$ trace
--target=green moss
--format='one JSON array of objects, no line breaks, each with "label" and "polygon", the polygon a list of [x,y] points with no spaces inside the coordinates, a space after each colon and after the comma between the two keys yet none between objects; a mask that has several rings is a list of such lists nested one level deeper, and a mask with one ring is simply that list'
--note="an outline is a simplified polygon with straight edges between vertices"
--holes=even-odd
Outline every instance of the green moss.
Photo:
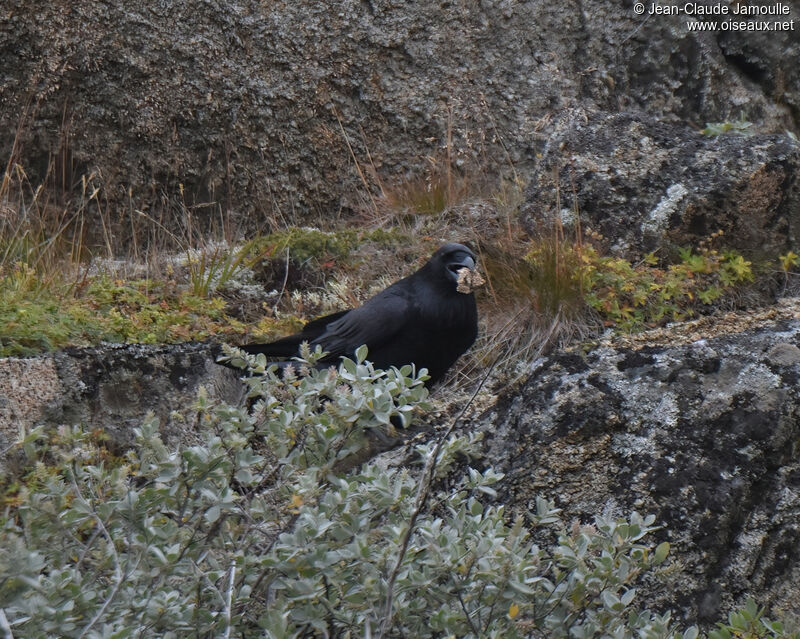
[{"label": "green moss", "polygon": [[292,228],[259,238],[258,245],[264,248],[267,255],[271,257],[281,257],[288,249],[291,257],[299,261],[305,261],[313,258],[319,260],[330,257],[345,257],[359,244],[359,235],[357,231],[351,230],[329,232],[308,228]]},{"label": "green moss", "polygon": [[388,229],[379,228],[361,234],[361,242],[368,241],[383,246],[395,246],[409,241],[409,236],[396,227],[392,227]]},{"label": "green moss", "polygon": [[38,288],[31,283],[28,291],[19,288],[19,278],[12,275],[0,278],[0,356],[27,356],[71,345],[95,344],[101,341],[146,343],[177,342],[245,332],[245,326],[226,315],[224,299],[197,296],[187,291],[171,291],[163,284],[145,280],[128,282],[102,277],[91,279],[82,294],[75,294],[71,286],[52,283]]},{"label": "green moss", "polygon": [[282,257],[288,251],[293,259],[302,262],[312,259],[319,261],[330,259],[345,260],[357,249],[364,244],[369,242],[384,246],[393,246],[408,239],[403,233],[394,228],[389,230],[379,229],[363,232],[352,229],[347,229],[329,232],[317,229],[293,227],[289,229],[258,238],[254,242],[255,249],[270,257]]}]

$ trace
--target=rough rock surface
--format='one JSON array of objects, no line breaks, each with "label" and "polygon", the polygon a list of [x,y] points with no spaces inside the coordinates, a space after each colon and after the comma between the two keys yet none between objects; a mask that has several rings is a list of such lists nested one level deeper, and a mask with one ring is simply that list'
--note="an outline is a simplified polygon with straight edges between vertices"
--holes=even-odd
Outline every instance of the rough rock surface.
[{"label": "rough rock surface", "polygon": [[521,218],[530,233],[548,232],[556,215],[574,227],[576,209],[584,226],[604,235],[610,248],[628,257],[661,248],[696,245],[721,229],[725,233],[724,245],[771,259],[796,244],[800,234],[800,143],[786,135],[720,136],[711,139],[681,124],[668,124],[640,111],[615,114],[578,110],[569,113],[556,125],[525,195]]},{"label": "rough rock surface", "polygon": [[[69,192],[84,174],[93,173],[101,204],[127,227],[138,223],[134,210],[170,212],[170,207],[212,201],[261,225],[279,216],[312,212],[330,215],[353,205],[353,192],[362,186],[354,157],[367,180],[375,183],[374,172],[386,180],[419,170],[448,143],[455,164],[491,172],[513,165],[524,174],[533,165],[555,117],[576,105],[613,111],[638,108],[663,118],[702,125],[744,116],[765,131],[797,130],[800,99],[800,44],[791,32],[714,33],[689,31],[687,24],[698,16],[636,16],[632,1],[590,0],[573,3],[495,0],[435,3],[370,0],[279,2],[232,0],[198,2],[101,0],[37,3],[9,0],[0,5],[0,157],[21,162],[35,184],[53,158],[52,178],[61,192]],[[785,0],[794,19],[800,18],[800,1]]]},{"label": "rough rock surface", "polygon": [[[531,377],[517,390],[506,395],[483,419],[487,437],[487,464],[507,474],[500,489],[500,499],[523,511],[537,495],[555,500],[569,518],[590,522],[595,513],[607,512],[622,515],[633,510],[655,514],[664,528],[655,536],[671,541],[673,569],[647,593],[649,600],[691,618],[711,622],[752,595],[776,611],[800,614],[800,455],[800,301],[795,299],[783,307],[782,319],[758,323],[743,332],[702,337],[675,345],[616,346],[610,341],[589,352],[561,352],[534,362]],[[702,334],[707,323],[693,327]]]},{"label": "rough rock surface", "polygon": [[133,442],[133,428],[140,426],[149,412],[160,419],[162,433],[169,441],[186,440],[191,436],[191,407],[201,386],[205,386],[210,395],[236,401],[242,388],[233,372],[213,363],[218,347],[207,344],[188,344],[153,346],[108,344],[92,348],[73,348],[33,358],[0,358],[0,474],[6,463],[13,463],[13,456],[3,459],[20,435],[39,425],[50,427],[81,425],[88,431],[99,429],[109,434],[111,446],[123,447]]}]

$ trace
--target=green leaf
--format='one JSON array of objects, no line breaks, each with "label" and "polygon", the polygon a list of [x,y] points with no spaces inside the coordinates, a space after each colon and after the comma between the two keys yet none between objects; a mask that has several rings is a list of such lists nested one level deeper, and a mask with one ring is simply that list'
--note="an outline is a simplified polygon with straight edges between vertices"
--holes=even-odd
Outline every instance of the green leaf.
[{"label": "green leaf", "polygon": [[699,628],[696,626],[692,626],[686,630],[682,635],[682,639],[696,639],[699,635]]},{"label": "green leaf", "polygon": [[666,559],[668,555],[670,550],[670,543],[665,541],[661,543],[657,546],[653,556],[653,560],[656,565],[663,563]]},{"label": "green leaf", "polygon": [[206,520],[210,523],[216,522],[219,518],[221,514],[221,508],[217,505],[213,505],[205,512],[204,516]]}]

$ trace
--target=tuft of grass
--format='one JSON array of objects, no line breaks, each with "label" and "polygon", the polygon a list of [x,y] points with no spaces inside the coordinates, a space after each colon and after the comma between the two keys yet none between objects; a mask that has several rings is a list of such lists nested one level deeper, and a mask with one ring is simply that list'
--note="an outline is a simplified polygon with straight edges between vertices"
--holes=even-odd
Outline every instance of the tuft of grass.
[{"label": "tuft of grass", "polygon": [[186,263],[191,290],[195,296],[207,298],[217,290],[223,288],[243,269],[252,267],[265,255],[264,251],[258,251],[258,239],[253,239],[238,247],[214,246],[208,250],[192,251],[186,251]]},{"label": "tuft of grass", "polygon": [[439,214],[451,207],[470,199],[483,196],[483,184],[476,182],[474,178],[457,171],[453,166],[445,161],[434,158],[428,158],[426,170],[421,175],[410,178],[390,187],[385,187],[383,191],[385,203],[392,209],[407,213],[427,215]]},{"label": "tuft of grass", "polygon": [[583,310],[587,283],[584,268],[584,246],[579,242],[570,243],[559,236],[534,243],[524,259],[529,269],[531,283],[534,293],[533,305],[536,311],[549,317],[560,314],[568,318],[576,318]]}]

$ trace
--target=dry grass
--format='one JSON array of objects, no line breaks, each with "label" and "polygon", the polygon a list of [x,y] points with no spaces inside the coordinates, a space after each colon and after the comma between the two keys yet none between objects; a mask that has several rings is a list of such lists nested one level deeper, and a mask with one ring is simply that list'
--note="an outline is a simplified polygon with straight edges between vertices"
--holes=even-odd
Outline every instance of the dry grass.
[{"label": "dry grass", "polygon": [[470,172],[455,168],[450,162],[450,152],[427,158],[421,175],[389,184],[379,179],[369,159],[362,165],[352,156],[366,189],[375,195],[364,199],[362,217],[365,223],[400,229],[415,242],[417,255],[427,255],[436,246],[447,241],[464,242],[476,250],[486,281],[485,287],[478,292],[481,321],[480,337],[470,354],[461,360],[448,379],[451,386],[472,385],[494,361],[496,376],[512,381],[524,372],[525,364],[555,346],[595,332],[600,326],[584,303],[581,277],[581,231],[568,238],[559,224],[537,238],[528,237],[518,222],[519,208],[524,200],[524,184],[511,167],[509,177],[495,178],[475,168]]},{"label": "dry grass", "polygon": [[[421,164],[423,168],[416,175],[391,182],[381,178],[368,150],[360,159],[347,139],[351,159],[368,197],[362,198],[361,218],[367,225],[399,228],[419,245],[418,254],[427,255],[429,247],[448,241],[464,241],[476,250],[487,281],[485,289],[479,293],[482,321],[481,339],[474,349],[470,364],[459,373],[462,377],[468,370],[470,379],[491,361],[500,357],[501,369],[509,369],[551,345],[587,331],[594,321],[584,310],[576,285],[576,257],[581,251],[565,250],[581,243],[580,233],[573,239],[565,238],[562,228],[533,241],[518,224],[519,208],[524,199],[524,185],[510,160],[505,175],[499,177],[478,166],[457,163],[453,140],[452,118],[448,117],[445,138]],[[533,251],[538,259],[530,259]]]}]

